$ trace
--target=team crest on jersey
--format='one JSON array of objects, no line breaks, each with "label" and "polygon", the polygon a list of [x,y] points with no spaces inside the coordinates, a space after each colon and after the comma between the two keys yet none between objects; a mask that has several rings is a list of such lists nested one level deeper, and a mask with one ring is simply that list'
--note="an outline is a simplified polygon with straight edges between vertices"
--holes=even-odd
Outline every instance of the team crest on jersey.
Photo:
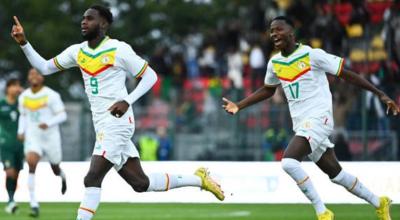
[{"label": "team crest on jersey", "polygon": [[111,59],[107,54],[105,55],[103,55],[101,59],[102,64],[106,64],[105,65],[109,63]]}]

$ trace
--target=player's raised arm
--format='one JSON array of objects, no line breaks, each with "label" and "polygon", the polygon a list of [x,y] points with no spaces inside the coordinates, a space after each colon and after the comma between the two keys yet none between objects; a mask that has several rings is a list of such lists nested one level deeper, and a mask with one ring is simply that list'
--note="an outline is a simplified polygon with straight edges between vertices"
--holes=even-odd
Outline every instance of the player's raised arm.
[{"label": "player's raised arm", "polygon": [[276,90],[276,86],[269,86],[265,85],[257,90],[249,96],[237,103],[237,104],[229,100],[224,97],[223,100],[224,104],[222,106],[226,112],[230,113],[231,114],[235,114],[240,110],[264,100],[269,98],[273,96]]},{"label": "player's raised arm", "polygon": [[14,21],[14,24],[11,31],[11,35],[14,40],[20,45],[25,55],[32,66],[36,69],[42,74],[44,75],[48,75],[53,73],[59,71],[59,67],[58,69],[56,65],[52,60],[46,60],[36,52],[29,42],[27,41],[23,27],[20,22],[16,16],[13,17]]},{"label": "player's raised arm", "polygon": [[362,88],[370,91],[379,97],[382,102],[386,104],[387,108],[386,114],[387,113],[388,114],[393,113],[393,115],[397,115],[400,111],[400,107],[390,98],[382,91],[377,88],[367,80],[362,77],[356,73],[352,71],[345,69],[343,69],[339,77],[352,84]]}]

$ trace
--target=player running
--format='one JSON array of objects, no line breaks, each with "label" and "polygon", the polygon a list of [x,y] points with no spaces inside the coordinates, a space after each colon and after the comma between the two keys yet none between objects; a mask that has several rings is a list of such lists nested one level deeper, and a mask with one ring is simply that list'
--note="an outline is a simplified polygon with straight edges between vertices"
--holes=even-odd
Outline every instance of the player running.
[{"label": "player running", "polygon": [[383,92],[379,90],[357,74],[343,68],[344,59],[330,54],[320,49],[313,49],[308,46],[296,43],[293,29],[294,25],[287,17],[279,16],[271,21],[270,34],[275,46],[280,52],[272,57],[269,61],[265,78],[265,85],[237,104],[223,97],[223,107],[229,114],[235,114],[240,110],[273,96],[277,87],[281,84],[288,102],[293,124],[293,129],[296,133],[287,147],[282,160],[282,167],[295,181],[300,189],[312,203],[316,211],[319,220],[334,220],[334,214],[326,208],[307,174],[302,168],[300,163],[307,155],[324,172],[328,175],[331,181],[344,187],[351,193],[365,200],[375,207],[379,220],[390,220],[389,208],[392,201],[387,197],[378,197],[368,189],[354,176],[343,170],[336,157],[333,149],[334,145],[327,139],[333,130],[332,98],[325,72],[341,78],[350,83],[370,91],[377,95],[387,106],[387,113],[392,111],[395,116],[400,110],[398,106]]},{"label": "player running", "polygon": [[[139,158],[138,152],[131,140],[134,130],[134,118],[131,105],[143,95],[150,90],[157,80],[157,74],[149,67],[147,62],[137,55],[129,45],[124,42],[106,36],[107,31],[113,21],[113,17],[109,9],[102,6],[95,5],[85,11],[81,25],[81,34],[86,41],[69,47],[57,56],[50,60],[43,59],[26,40],[23,29],[18,19],[14,17],[15,22],[11,35],[21,46],[30,63],[42,73],[46,75],[72,67],[79,67],[82,73],[86,93],[88,97],[92,113],[96,136],[96,140],[89,170],[84,179],[85,190],[84,197],[78,210],[78,220],[87,220],[92,218],[100,202],[101,186],[104,176],[113,166],[122,178],[137,192],[164,191],[178,187],[191,186],[199,187],[211,192],[220,200],[224,200],[224,195],[219,185],[211,179],[206,169],[200,168],[192,175],[174,175],[163,173],[151,174],[147,176],[142,169]],[[136,88],[128,94],[125,84],[127,75],[141,78]]]},{"label": "player running", "polygon": [[5,211],[10,214],[14,214],[18,208],[18,207],[14,200],[14,195],[16,190],[19,173],[22,168],[23,170],[23,160],[24,156],[22,143],[17,140],[18,117],[19,117],[17,101],[18,95],[22,92],[22,88],[20,85],[20,81],[16,79],[9,79],[6,84],[5,98],[0,100],[0,154],[6,176],[6,188],[9,198]]},{"label": "player running", "polygon": [[30,216],[35,217],[39,217],[39,204],[36,198],[35,191],[35,173],[37,165],[42,156],[46,156],[49,161],[54,174],[61,178],[61,193],[64,194],[67,188],[65,175],[59,165],[61,161],[62,157],[61,139],[59,125],[67,119],[64,105],[59,94],[48,87],[44,86],[44,78],[37,70],[33,68],[29,70],[28,77],[30,88],[26,89],[19,97],[19,110],[20,114],[18,130],[19,139],[24,140],[24,149],[26,160],[29,166],[28,184],[30,196],[30,201],[31,211]]}]

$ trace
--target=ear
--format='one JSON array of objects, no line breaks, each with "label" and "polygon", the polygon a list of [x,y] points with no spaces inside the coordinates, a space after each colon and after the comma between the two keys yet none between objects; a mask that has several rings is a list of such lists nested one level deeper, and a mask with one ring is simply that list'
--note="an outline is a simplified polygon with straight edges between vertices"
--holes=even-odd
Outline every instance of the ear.
[{"label": "ear", "polygon": [[103,19],[102,20],[100,24],[101,29],[103,30],[107,30],[109,26],[108,22]]}]

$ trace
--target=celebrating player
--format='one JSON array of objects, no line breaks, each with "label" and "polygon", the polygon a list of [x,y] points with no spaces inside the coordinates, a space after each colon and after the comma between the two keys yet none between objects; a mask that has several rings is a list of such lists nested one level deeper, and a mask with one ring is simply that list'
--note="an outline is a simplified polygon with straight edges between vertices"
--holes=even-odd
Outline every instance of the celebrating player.
[{"label": "celebrating player", "polygon": [[334,145],[327,139],[333,130],[332,98],[325,72],[341,78],[350,83],[372,92],[379,97],[382,102],[387,105],[387,113],[393,112],[396,116],[400,109],[385,93],[379,90],[357,74],[343,68],[344,59],[327,53],[320,49],[313,49],[308,46],[296,43],[293,29],[293,24],[288,18],[281,16],[272,20],[270,28],[270,36],[275,46],[280,52],[272,57],[269,61],[265,78],[265,85],[237,104],[223,97],[223,107],[229,114],[235,114],[240,110],[273,96],[277,87],[281,85],[287,98],[292,119],[295,135],[287,147],[282,160],[282,167],[295,181],[300,189],[312,203],[316,211],[319,220],[334,220],[334,214],[325,207],[306,172],[302,168],[300,162],[307,156],[316,163],[319,168],[328,175],[332,182],[343,186],[351,193],[365,200],[375,207],[380,220],[390,220],[389,208],[391,201],[388,197],[378,197],[368,189],[354,176],[344,171],[337,160],[333,149]]},{"label": "celebrating player", "polygon": [[35,173],[37,165],[42,156],[46,155],[49,161],[54,174],[61,177],[61,191],[63,195],[66,191],[66,180],[65,175],[59,165],[62,158],[61,140],[59,124],[65,121],[67,117],[63,103],[59,94],[48,87],[44,86],[44,78],[37,70],[33,68],[29,70],[28,77],[30,88],[26,89],[19,97],[19,108],[20,114],[18,130],[19,139],[24,140],[24,149],[26,160],[29,166],[28,184],[30,196],[31,216],[36,218],[39,214],[39,206],[35,194]]},{"label": "celebrating player", "polygon": [[18,111],[17,98],[22,90],[19,80],[15,79],[9,79],[6,84],[5,98],[0,101],[0,145],[1,157],[6,175],[6,187],[9,198],[8,203],[5,209],[6,213],[14,214],[18,207],[14,200],[14,195],[16,190],[19,173],[23,166],[23,160],[24,156],[22,143],[17,140],[17,135],[18,119],[19,115]]},{"label": "celebrating player", "polygon": [[[223,200],[224,195],[219,185],[211,179],[206,169],[200,168],[192,175],[174,175],[162,173],[152,174],[148,176],[142,170],[137,150],[131,140],[134,130],[134,119],[131,105],[149,90],[155,83],[157,79],[156,73],[149,67],[147,62],[137,55],[129,45],[124,42],[109,38],[106,33],[113,21],[113,17],[109,9],[102,6],[95,5],[85,11],[81,25],[81,34],[86,41],[69,47],[56,57],[50,60],[46,60],[39,55],[27,41],[23,29],[18,19],[14,16],[15,24],[12,29],[11,35],[21,47],[31,64],[41,72],[46,75],[72,67],[79,67],[82,73],[86,92],[90,103],[96,135],[96,141],[89,170],[84,179],[85,190],[84,197],[78,210],[78,220],[87,220],[92,218],[98,206],[100,199],[102,181],[107,172],[114,166],[122,178],[137,192],[156,191],[166,191],[173,188],[188,186],[200,187],[214,194],[218,199]],[[127,74],[141,79],[136,88],[128,94],[125,84]]]}]

